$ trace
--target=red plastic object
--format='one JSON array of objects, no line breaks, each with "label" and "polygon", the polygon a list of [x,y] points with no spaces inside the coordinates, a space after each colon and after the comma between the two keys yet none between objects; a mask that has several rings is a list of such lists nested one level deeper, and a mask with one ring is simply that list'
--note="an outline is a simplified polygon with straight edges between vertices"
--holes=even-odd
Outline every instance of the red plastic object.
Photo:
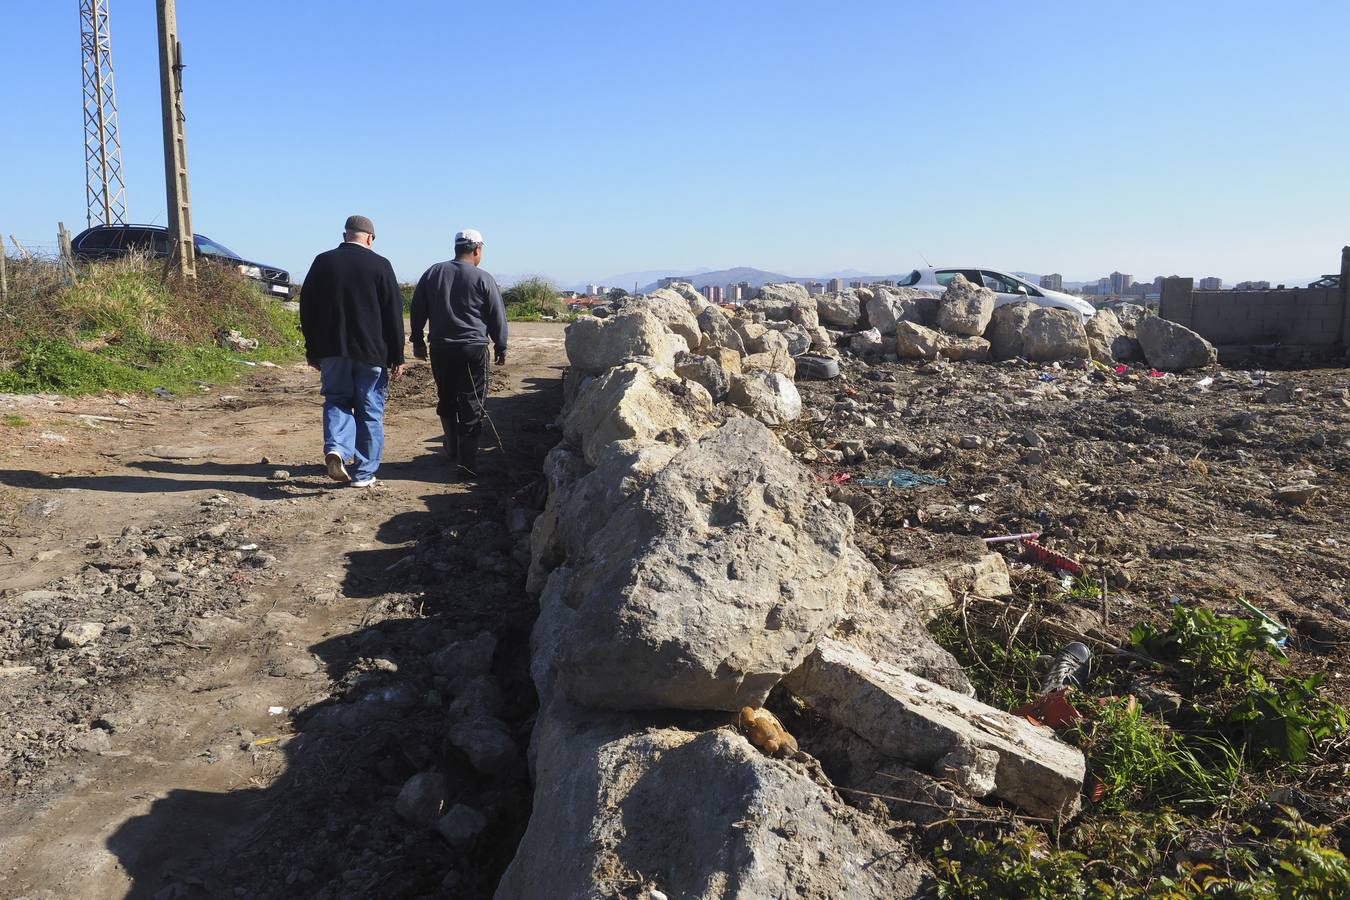
[{"label": "red plastic object", "polygon": [[1084,717],[1069,701],[1066,695],[1072,688],[1063,688],[1039,697],[1035,700],[1012,711],[1013,715],[1024,717],[1034,724],[1042,724],[1054,728],[1064,727]]},{"label": "red plastic object", "polygon": [[1154,378],[1163,378],[1167,377],[1167,373],[1161,372],[1156,369],[1151,368],[1149,372],[1149,377]]},{"label": "red plastic object", "polygon": [[1130,366],[1122,364],[1115,367],[1114,372],[1118,375],[1124,375],[1129,372]]},{"label": "red plastic object", "polygon": [[1022,542],[1024,547],[1034,562],[1040,563],[1076,575],[1080,575],[1084,572],[1082,565],[1070,558],[1054,551],[1034,540],[1029,539]]}]

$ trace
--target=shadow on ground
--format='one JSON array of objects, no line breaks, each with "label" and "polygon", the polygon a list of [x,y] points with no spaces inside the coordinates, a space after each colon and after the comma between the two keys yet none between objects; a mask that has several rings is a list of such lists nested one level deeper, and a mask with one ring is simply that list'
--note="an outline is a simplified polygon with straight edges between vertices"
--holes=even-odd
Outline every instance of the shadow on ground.
[{"label": "shadow on ground", "polygon": [[[478,482],[428,494],[421,509],[401,511],[380,525],[378,537],[396,542],[418,533],[418,547],[348,553],[342,593],[369,600],[361,626],[310,647],[335,683],[332,693],[293,713],[294,735],[273,753],[284,754],[284,773],[266,787],[217,794],[175,789],[154,803],[148,813],[125,822],[106,842],[134,881],[129,897],[490,897],[524,830],[531,802],[525,753],[537,703],[528,674],[528,639],[536,608],[523,589],[529,534],[519,531],[521,504],[543,500],[537,484],[542,458],[557,437],[548,427],[561,403],[561,383],[557,378],[532,380],[520,394],[489,399],[489,409],[503,440],[498,447],[489,428]],[[431,827],[413,827],[395,814],[395,798],[409,776],[430,771],[444,776],[449,807],[460,803],[484,814],[482,832],[454,845]],[[455,722],[497,720],[511,737],[506,756],[498,752],[488,764],[448,738]],[[433,452],[409,461],[385,464],[381,477],[436,482],[447,478],[448,466]],[[487,677],[471,677],[467,653],[436,654],[457,641],[473,641],[485,631],[497,641]]]}]

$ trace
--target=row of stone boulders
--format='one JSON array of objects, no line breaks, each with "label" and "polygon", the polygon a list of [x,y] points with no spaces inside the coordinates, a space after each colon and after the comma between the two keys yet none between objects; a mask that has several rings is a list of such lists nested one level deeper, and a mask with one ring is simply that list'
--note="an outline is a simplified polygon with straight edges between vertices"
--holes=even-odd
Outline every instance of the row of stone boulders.
[{"label": "row of stone boulders", "polygon": [[1086,321],[1076,311],[1043,306],[1027,301],[995,306],[995,292],[971,283],[958,273],[941,295],[922,290],[875,285],[816,297],[819,321],[846,334],[843,342],[858,355],[923,360],[1007,360],[1021,357],[1036,362],[1094,360],[1108,364],[1141,361],[1168,372],[1211,365],[1216,358],[1213,348],[1203,338],[1183,326],[1152,316],[1131,316],[1128,327],[1114,311],[1102,309]]},{"label": "row of stone boulders", "polygon": [[[830,500],[767,426],[796,419],[802,405],[788,376],[755,357],[789,354],[795,325],[810,336],[818,309],[793,286],[773,286],[747,315],[731,317],[672,288],[699,328],[695,335],[672,297],[634,300],[603,320],[574,322],[566,336],[570,368],[561,422],[564,439],[545,461],[549,498],[532,531],[529,589],[539,597],[539,613],[531,639],[531,670],[541,702],[530,753],[537,788],[530,823],[498,897],[586,897],[648,892],[652,895],[918,897],[932,889],[929,869],[879,821],[842,801],[813,760],[785,743],[756,745],[735,726],[737,710],[759,710],[781,684],[848,735],[862,762],[849,784],[895,769],[931,785],[946,773],[976,791],[1042,813],[1073,814],[1083,758],[1044,729],[1011,723],[977,701],[959,664],[929,636],[922,623],[951,591],[884,579],[853,545],[851,508]],[[850,682],[831,667],[839,653],[848,657]],[[854,700],[878,719],[862,724]]]}]

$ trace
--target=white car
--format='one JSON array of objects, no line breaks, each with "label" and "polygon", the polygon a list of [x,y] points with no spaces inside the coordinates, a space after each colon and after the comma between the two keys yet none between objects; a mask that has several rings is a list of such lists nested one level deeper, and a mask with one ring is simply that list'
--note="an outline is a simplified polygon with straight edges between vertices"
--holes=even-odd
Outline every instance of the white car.
[{"label": "white car", "polygon": [[898,282],[898,286],[910,287],[941,293],[959,273],[973,284],[985,286],[996,293],[996,306],[1017,302],[1026,301],[1043,306],[1061,308],[1076,311],[1086,319],[1095,315],[1096,309],[1087,301],[1069,294],[1036,286],[1018,277],[994,270],[960,267],[916,269],[905,279]]}]

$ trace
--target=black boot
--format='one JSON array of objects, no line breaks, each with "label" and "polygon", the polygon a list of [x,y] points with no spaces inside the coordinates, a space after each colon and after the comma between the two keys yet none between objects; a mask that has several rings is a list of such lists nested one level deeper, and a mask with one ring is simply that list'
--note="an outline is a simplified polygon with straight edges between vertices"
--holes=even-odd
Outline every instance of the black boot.
[{"label": "black boot", "polygon": [[457,462],[459,454],[457,423],[453,417],[441,416],[440,420],[443,430],[445,452],[450,462]]},{"label": "black boot", "polygon": [[457,460],[457,470],[461,477],[477,477],[476,459],[478,450],[478,439],[477,435],[470,436],[460,435],[457,442],[458,455]]}]

